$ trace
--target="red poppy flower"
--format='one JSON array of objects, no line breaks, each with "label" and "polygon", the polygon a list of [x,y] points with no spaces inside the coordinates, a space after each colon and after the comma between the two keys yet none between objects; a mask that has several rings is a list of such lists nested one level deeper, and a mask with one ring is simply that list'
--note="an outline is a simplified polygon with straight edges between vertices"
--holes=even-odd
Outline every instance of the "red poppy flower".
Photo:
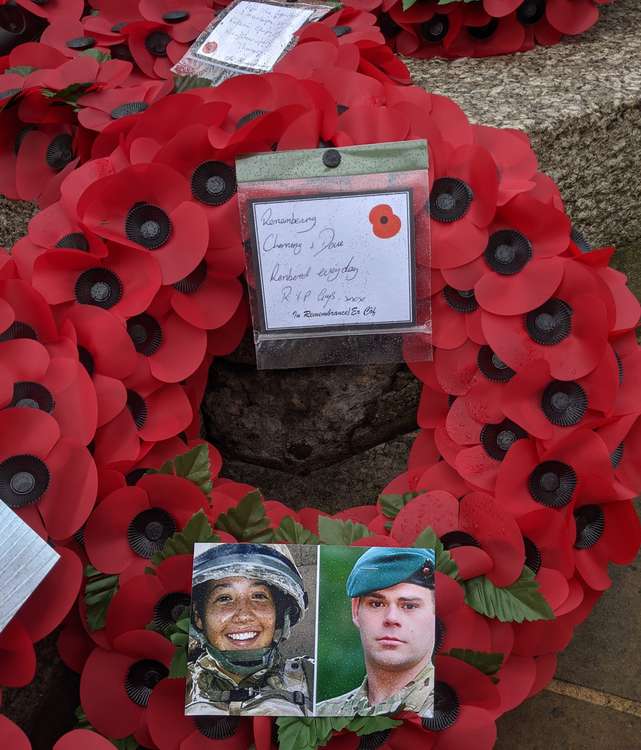
[{"label": "red poppy flower", "polygon": [[8,279],[0,282],[0,302],[5,303],[0,306],[0,341],[6,341],[12,339],[29,338],[45,343],[55,341],[58,337],[58,332],[50,309],[42,295],[25,282],[17,279]]},{"label": "red poppy flower", "polygon": [[109,740],[94,732],[83,729],[76,729],[63,735],[53,746],[53,750],[112,750],[113,744]]},{"label": "red poppy flower", "polygon": [[192,41],[208,26],[214,15],[213,10],[200,0],[182,0],[179,4],[180,8],[178,11],[175,0],[141,0],[139,4],[140,13],[147,21],[168,26],[167,31],[168,35],[174,40],[181,43],[188,43]]},{"label": "red poppy flower", "polygon": [[[18,620],[14,619],[7,624],[0,634],[0,683],[7,687],[21,687],[30,683],[34,679],[36,668],[36,657],[32,640],[27,631]],[[0,728],[0,738],[3,732]]]},{"label": "red poppy flower", "polygon": [[[401,54],[423,59],[439,56],[447,57],[449,48],[460,32],[463,21],[463,10],[460,3],[445,4],[434,8],[434,4],[417,3],[407,10],[403,8],[401,3],[395,3],[390,9],[386,19],[390,25],[395,24],[400,31],[394,38],[394,47]],[[386,29],[381,22],[382,30]]]},{"label": "red poppy flower", "polygon": [[93,305],[110,311],[114,314],[125,318],[142,313],[148,306],[161,285],[161,270],[154,257],[142,250],[112,244],[106,257],[98,257],[80,250],[64,249],[46,252],[35,260],[33,274],[33,284],[51,305],[64,305],[63,313],[75,306]]},{"label": "red poppy flower", "polygon": [[482,328],[488,343],[500,358],[517,372],[527,367],[535,360],[544,359],[548,361],[553,377],[569,381],[582,377],[591,372],[602,359],[607,342],[609,305],[611,300],[591,273],[575,261],[564,265],[563,280],[551,298],[540,306],[524,315],[512,316],[500,316],[482,311]]},{"label": "red poppy flower", "polygon": [[155,568],[155,575],[144,574],[131,577],[120,588],[110,603],[106,623],[106,634],[111,643],[116,637],[130,630],[142,630],[148,626],[164,635],[179,620],[189,614],[193,557],[188,555],[179,555],[168,558]]},{"label": "red poppy flower", "polygon": [[456,288],[446,284],[440,275],[434,274],[433,278],[437,283],[432,286],[431,308],[433,333],[432,340],[434,347],[442,349],[458,349],[470,339],[477,344],[486,344],[485,336],[481,326],[481,311],[477,302],[472,288]]},{"label": "red poppy flower", "polygon": [[142,371],[147,370],[152,377],[162,382],[173,383],[185,380],[197,370],[203,361],[206,352],[207,336],[205,331],[191,325],[176,314],[170,306],[170,292],[163,288],[145,312],[128,319],[126,325],[128,333],[138,354],[138,369]]},{"label": "red poppy flower", "polygon": [[95,644],[86,632],[79,615],[78,608],[74,606],[67,617],[61,629],[56,642],[58,653],[62,661],[68,668],[77,673],[81,672],[88,657],[93,650]]},{"label": "red poppy flower", "polygon": [[574,544],[576,568],[579,574],[589,587],[601,591],[610,588],[611,582],[608,573],[608,563],[629,564],[635,559],[641,544],[641,524],[632,502],[623,502],[595,504],[589,503],[577,505],[574,511],[574,517],[576,524],[576,536]]},{"label": "red poppy flower", "polygon": [[181,530],[196,512],[207,507],[205,495],[192,483],[182,478],[163,474],[146,474],[138,480],[137,484],[114,491],[98,505],[85,526],[84,537],[86,552],[93,565],[104,573],[121,573],[127,569],[130,576],[142,573],[154,553],[161,550],[166,540],[177,530]]},{"label": "red poppy flower", "polygon": [[46,125],[37,130],[31,130],[24,135],[16,161],[16,188],[19,199],[37,202],[42,208],[58,199],[61,181],[79,164],[73,130],[68,126],[52,126]]},{"label": "red poppy flower", "polygon": [[86,449],[60,436],[60,427],[52,416],[42,411],[34,409],[9,408],[0,412],[0,481],[2,485],[2,498],[18,515],[41,535],[46,536],[46,532],[55,539],[66,539],[80,528],[89,515],[95,501],[97,485],[96,466]]},{"label": "red poppy flower", "polygon": [[65,314],[65,320],[61,327],[66,332],[66,325],[72,326],[71,336],[77,345],[79,359],[91,378],[96,393],[98,409],[97,426],[101,427],[116,417],[125,407],[127,399],[126,389],[122,381],[133,372],[136,364],[136,356],[135,349],[124,322],[109,311],[92,305],[74,305]]},{"label": "red poppy flower", "polygon": [[522,194],[515,197],[499,210],[490,228],[490,236],[483,256],[462,267],[444,271],[445,280],[456,286],[474,287],[475,295],[481,307],[490,312],[502,315],[514,315],[527,312],[543,304],[557,289],[563,276],[564,262],[559,256],[568,246],[569,241],[570,221],[564,213]]},{"label": "red poppy flower", "polygon": [[239,346],[247,330],[250,320],[249,306],[245,297],[243,298],[235,313],[227,323],[219,328],[209,331],[207,349],[209,355],[216,356],[223,356],[231,353]]},{"label": "red poppy flower", "polygon": [[32,0],[17,0],[17,3],[34,15],[45,19],[50,22],[63,18],[70,21],[79,19],[84,10],[84,4],[83,0],[49,0],[44,4],[39,3]]},{"label": "red poppy flower", "polygon": [[252,723],[250,719],[233,716],[210,717],[206,716],[193,718],[184,715],[185,689],[185,681],[181,679],[165,679],[158,684],[150,698],[147,714],[148,729],[151,737],[160,750],[209,750],[214,747],[224,750],[244,750],[252,744]]},{"label": "red poppy flower", "polygon": [[155,685],[168,675],[168,669],[175,648],[170,641],[158,633],[144,630],[127,632],[118,637],[113,651],[96,648],[87,660],[81,676],[80,687],[81,703],[89,721],[101,734],[118,739],[132,734],[141,741],[147,736],[146,723],[147,706]]},{"label": "red poppy flower", "polygon": [[429,527],[439,536],[444,547],[450,550],[459,567],[461,577],[465,579],[485,574],[496,586],[506,586],[518,578],[523,567],[524,551],[522,535],[514,519],[497,504],[490,495],[478,492],[468,493],[459,502],[451,493],[435,490],[420,495],[407,503],[396,516],[390,534],[403,545],[411,546],[424,528]]},{"label": "red poppy flower", "polygon": [[132,375],[123,382],[127,391],[127,398],[125,406],[115,418],[96,431],[94,454],[98,462],[104,466],[124,462],[137,462],[152,448],[154,443],[174,437],[188,427],[193,418],[192,408],[183,388],[177,384],[165,384],[149,376],[148,365],[143,362]]},{"label": "red poppy flower", "polygon": [[614,415],[638,414],[638,384],[641,380],[641,348],[638,344],[634,332],[618,337],[612,342],[612,347],[606,347],[606,352],[614,356],[617,364],[619,379],[619,387],[615,402]]},{"label": "red poppy flower", "polygon": [[22,730],[18,726],[5,716],[0,713],[0,741],[3,747],[12,748],[12,750],[31,750],[31,744],[29,740]]},{"label": "red poppy flower", "polygon": [[87,189],[80,200],[79,213],[83,222],[99,236],[137,249],[144,248],[159,263],[163,284],[172,284],[179,281],[194,270],[205,255],[209,239],[209,229],[204,211],[193,201],[187,181],[175,170],[160,164],[139,164],[125,169],[112,176],[99,180]]},{"label": "red poppy flower", "polygon": [[59,626],[74,605],[83,579],[83,566],[78,556],[70,549],[59,545],[55,547],[60,557],[52,569],[22,606],[16,616],[16,620],[23,626],[33,642],[43,639]]},{"label": "red poppy flower", "polygon": [[547,449],[542,449],[530,440],[518,440],[508,453],[499,470],[496,486],[496,498],[499,505],[517,518],[535,511],[541,511],[541,523],[553,525],[556,517],[566,518],[578,498],[585,502],[592,500],[599,502],[619,499],[612,469],[607,449],[601,438],[589,430],[579,428],[571,434]]},{"label": "red poppy flower", "polygon": [[435,660],[436,675],[434,702],[434,717],[422,719],[416,715],[408,715],[407,721],[421,725],[428,731],[426,740],[434,750],[464,750],[472,745],[480,750],[491,750],[496,740],[496,728],[492,714],[500,706],[500,694],[491,679],[463,661],[449,656],[438,656]]},{"label": "red poppy flower", "polygon": [[549,364],[543,360],[535,361],[526,369],[515,375],[506,386],[503,392],[502,409],[505,416],[516,422],[536,438],[547,441],[555,441],[565,436],[577,427],[594,427],[599,425],[612,410],[618,386],[618,374],[615,360],[607,355],[598,366],[587,376],[571,381],[562,381],[551,378]]},{"label": "red poppy flower", "polygon": [[188,45],[179,43],[172,36],[173,31],[171,24],[140,21],[127,24],[122,31],[127,40],[128,47],[134,60],[140,69],[148,78],[157,79],[171,79],[171,67],[181,59],[187,51]]},{"label": "red poppy flower", "polygon": [[[472,485],[489,491],[493,491],[501,464],[517,442],[529,436],[520,424],[506,418],[501,418],[495,422],[483,423],[476,420],[471,416],[463,399],[457,399],[452,405],[446,420],[445,429],[449,438],[458,446],[453,457],[453,465],[465,480]],[[445,458],[452,464],[452,458]]]},{"label": "red poppy flower", "polygon": [[610,456],[610,460],[615,472],[616,479],[634,494],[641,492],[641,465],[639,461],[641,449],[641,421],[635,413],[611,421],[598,429],[596,434],[603,440]]},{"label": "red poppy flower", "polygon": [[85,50],[96,49],[103,51],[98,45],[98,40],[94,37],[86,35],[83,25],[80,20],[74,20],[70,18],[58,18],[52,20],[43,32],[40,38],[43,43],[59,51],[69,59],[84,55]]},{"label": "red poppy flower", "polygon": [[454,648],[470,649],[483,652],[488,652],[492,650],[492,643],[490,627],[488,621],[469,607],[465,602],[465,593],[463,587],[452,578],[437,571],[435,575],[436,605],[436,615],[435,654],[446,653]]},{"label": "red poppy flower", "polygon": [[596,3],[591,0],[550,0],[546,7],[546,18],[554,28],[563,34],[575,35],[582,33],[593,26],[599,18],[599,10]]},{"label": "red poppy flower", "polygon": [[515,14],[509,15],[499,19],[491,16],[480,7],[472,7],[468,6],[463,9],[464,19],[462,27],[457,37],[453,40],[449,50],[450,55],[460,57],[465,56],[482,57],[506,54],[518,51],[522,48],[525,40],[525,31]]},{"label": "red poppy flower", "polygon": [[[91,130],[100,131],[113,122],[132,115],[136,115],[145,111],[154,101],[172,92],[168,82],[154,81],[149,81],[137,86],[129,86],[88,93],[78,99],[79,108],[78,119],[81,125]],[[126,64],[119,60],[119,64]]]},{"label": "red poppy flower", "polygon": [[497,167],[489,153],[481,146],[467,145],[452,149],[443,144],[441,148],[434,152],[434,180],[431,187],[429,207],[431,219],[432,245],[432,263],[435,268],[440,269],[459,267],[479,257],[487,247],[488,229],[496,210],[498,191]]},{"label": "red poppy flower", "polygon": [[3,371],[0,377],[0,409],[15,407],[34,409],[51,414],[59,425],[61,436],[82,445],[88,445],[95,433],[97,417],[97,407],[96,394],[88,374],[78,360],[76,348],[71,341],[61,340],[60,344],[47,347],[31,339],[16,339],[0,343],[0,358],[3,362]]}]

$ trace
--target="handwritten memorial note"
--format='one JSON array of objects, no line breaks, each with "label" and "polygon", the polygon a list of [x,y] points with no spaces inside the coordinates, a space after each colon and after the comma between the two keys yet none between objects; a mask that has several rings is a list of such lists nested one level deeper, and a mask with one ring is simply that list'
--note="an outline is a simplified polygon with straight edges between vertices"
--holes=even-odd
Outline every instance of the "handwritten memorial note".
[{"label": "handwritten memorial note", "polygon": [[296,31],[303,26],[315,11],[308,7],[284,6],[253,2],[243,0],[227,12],[224,17],[213,29],[197,52],[219,63],[266,71],[270,71],[283,53]]},{"label": "handwritten memorial note", "polygon": [[251,202],[251,215],[259,276],[259,290],[266,331],[298,330],[331,327],[402,327],[415,322],[414,261],[410,190],[394,192],[346,195],[331,195]]}]

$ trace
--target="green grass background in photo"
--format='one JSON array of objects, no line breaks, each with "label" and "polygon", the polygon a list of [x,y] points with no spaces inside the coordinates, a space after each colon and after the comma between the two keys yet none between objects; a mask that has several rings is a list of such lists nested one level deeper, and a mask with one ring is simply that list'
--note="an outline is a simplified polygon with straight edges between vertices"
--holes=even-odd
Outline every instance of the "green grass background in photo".
[{"label": "green grass background in photo", "polygon": [[366,551],[367,547],[349,547],[329,545],[319,545],[319,595],[317,661],[317,689],[316,700],[321,701],[347,692],[358,686],[364,678],[365,670],[359,633],[351,618],[351,601],[347,596],[345,586],[350,572],[357,559]]}]

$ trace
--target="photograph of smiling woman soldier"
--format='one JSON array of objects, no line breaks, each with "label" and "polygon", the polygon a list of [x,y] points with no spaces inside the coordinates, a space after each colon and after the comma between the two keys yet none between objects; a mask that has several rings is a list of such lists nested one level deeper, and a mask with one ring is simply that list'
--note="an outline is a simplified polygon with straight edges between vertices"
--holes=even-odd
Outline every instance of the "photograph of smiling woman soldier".
[{"label": "photograph of smiling woman soldier", "polygon": [[[308,611],[309,605],[305,582],[295,559],[297,547],[275,544],[195,544],[192,604],[185,715],[296,716],[311,716],[313,703],[314,661],[308,654],[313,653],[313,622],[311,630],[311,644],[297,642],[299,652],[292,654],[286,640],[296,641],[292,634]],[[304,561],[311,589],[315,584],[316,548],[308,548],[300,552],[299,565]]]}]

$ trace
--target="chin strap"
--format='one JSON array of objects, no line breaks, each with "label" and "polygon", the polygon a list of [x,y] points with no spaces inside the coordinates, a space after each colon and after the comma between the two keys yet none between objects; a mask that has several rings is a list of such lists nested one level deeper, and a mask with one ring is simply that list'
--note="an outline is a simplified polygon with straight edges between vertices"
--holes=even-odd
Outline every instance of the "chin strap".
[{"label": "chin strap", "polygon": [[277,651],[277,645],[273,642],[271,646],[259,649],[245,650],[229,650],[223,651],[216,649],[207,643],[206,649],[208,653],[224,670],[243,677],[246,677],[254,673],[270,668],[274,661]]}]

